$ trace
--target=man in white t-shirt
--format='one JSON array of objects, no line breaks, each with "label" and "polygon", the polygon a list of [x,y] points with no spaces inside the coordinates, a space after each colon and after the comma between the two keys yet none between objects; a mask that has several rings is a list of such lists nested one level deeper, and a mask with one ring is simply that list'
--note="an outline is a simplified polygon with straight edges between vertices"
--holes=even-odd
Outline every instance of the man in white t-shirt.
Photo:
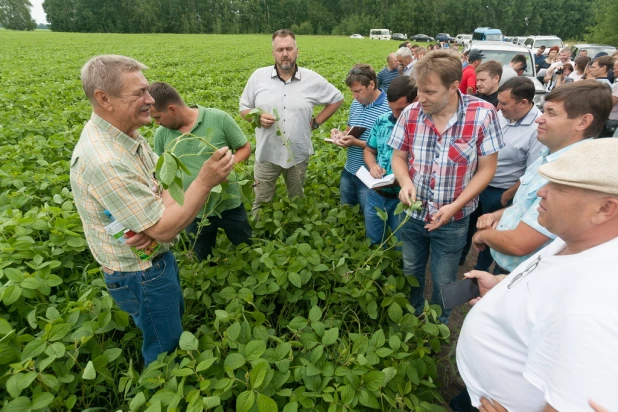
[{"label": "man in white t-shirt", "polygon": [[481,294],[465,320],[457,346],[457,364],[474,406],[484,411],[591,411],[588,400],[592,399],[610,410],[618,410],[618,392],[615,387],[618,370],[618,330],[618,306],[615,301],[618,290],[618,172],[614,162],[618,155],[618,139],[598,139],[583,142],[553,162],[542,165],[538,172],[550,182],[540,189],[539,223],[559,237],[520,265],[509,275],[493,276],[486,272],[475,271],[465,274],[469,278],[477,278]]}]

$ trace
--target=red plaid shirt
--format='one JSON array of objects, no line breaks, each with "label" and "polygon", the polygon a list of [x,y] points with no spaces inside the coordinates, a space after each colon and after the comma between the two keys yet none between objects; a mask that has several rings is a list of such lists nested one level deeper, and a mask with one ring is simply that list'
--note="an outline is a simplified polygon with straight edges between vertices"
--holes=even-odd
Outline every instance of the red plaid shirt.
[{"label": "red plaid shirt", "polygon": [[[493,105],[475,97],[459,93],[458,110],[449,121],[444,131],[440,134],[436,128],[431,117],[423,113],[420,103],[413,103],[402,112],[394,129],[388,144],[395,149],[408,152],[409,170],[410,177],[417,190],[417,199],[423,202],[422,210],[413,212],[412,217],[426,222],[443,206],[453,203],[467,186],[477,169],[477,157],[493,154],[504,146],[500,125]],[[454,215],[452,220],[459,220],[471,214],[478,206],[478,197],[475,198]]]}]

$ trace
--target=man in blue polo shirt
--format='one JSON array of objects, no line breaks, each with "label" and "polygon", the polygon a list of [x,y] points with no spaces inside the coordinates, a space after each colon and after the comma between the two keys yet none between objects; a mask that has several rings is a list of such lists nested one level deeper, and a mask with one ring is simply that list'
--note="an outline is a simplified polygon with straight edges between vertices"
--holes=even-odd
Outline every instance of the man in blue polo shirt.
[{"label": "man in blue polo shirt", "polygon": [[[331,130],[335,144],[348,149],[347,158],[341,177],[340,188],[341,204],[359,205],[364,213],[366,196],[369,190],[365,185],[355,174],[362,165],[366,167],[363,157],[363,152],[375,121],[382,114],[390,111],[385,93],[377,87],[377,77],[371,65],[357,64],[349,72],[345,81],[353,95],[354,99],[351,105],[347,128],[344,133],[335,129]],[[348,134],[354,125],[361,133]]]}]

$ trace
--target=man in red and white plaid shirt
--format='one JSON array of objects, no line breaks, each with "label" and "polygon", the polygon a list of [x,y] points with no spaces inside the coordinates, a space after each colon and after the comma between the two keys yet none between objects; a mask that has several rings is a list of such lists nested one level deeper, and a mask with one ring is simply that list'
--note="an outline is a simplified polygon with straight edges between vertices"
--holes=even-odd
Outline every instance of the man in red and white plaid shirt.
[{"label": "man in red and white plaid shirt", "polygon": [[412,212],[410,220],[399,230],[398,237],[403,243],[404,275],[416,277],[421,285],[410,293],[410,301],[419,314],[424,305],[425,268],[431,251],[430,269],[433,282],[433,291],[431,303],[442,306],[441,322],[447,322],[450,311],[443,308],[440,292],[442,287],[456,280],[459,259],[465,245],[469,216],[478,206],[478,195],[491,181],[497,167],[497,153],[504,145],[496,111],[491,104],[470,95],[464,95],[457,90],[462,72],[460,58],[454,52],[438,49],[416,63],[414,70],[418,84],[418,101],[407,107],[400,116],[388,144],[393,147],[392,168],[401,187],[399,199],[407,205],[419,199],[422,203],[422,210]]}]

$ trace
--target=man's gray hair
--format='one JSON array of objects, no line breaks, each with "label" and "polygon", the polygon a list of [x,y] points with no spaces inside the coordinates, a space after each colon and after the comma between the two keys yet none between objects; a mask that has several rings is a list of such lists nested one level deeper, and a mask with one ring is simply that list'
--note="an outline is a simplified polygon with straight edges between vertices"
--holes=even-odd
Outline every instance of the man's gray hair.
[{"label": "man's gray hair", "polygon": [[140,71],[148,67],[134,59],[120,55],[100,55],[92,58],[84,64],[81,70],[81,78],[83,90],[90,101],[95,104],[94,93],[97,89],[103,90],[113,96],[118,96],[123,88],[122,73]]},{"label": "man's gray hair", "polygon": [[413,55],[410,49],[406,47],[402,47],[398,49],[396,53],[397,57],[407,57],[412,58],[413,56]]},{"label": "man's gray hair", "polygon": [[567,52],[569,56],[570,56],[572,52],[570,48],[565,47],[560,50],[560,53]]}]

